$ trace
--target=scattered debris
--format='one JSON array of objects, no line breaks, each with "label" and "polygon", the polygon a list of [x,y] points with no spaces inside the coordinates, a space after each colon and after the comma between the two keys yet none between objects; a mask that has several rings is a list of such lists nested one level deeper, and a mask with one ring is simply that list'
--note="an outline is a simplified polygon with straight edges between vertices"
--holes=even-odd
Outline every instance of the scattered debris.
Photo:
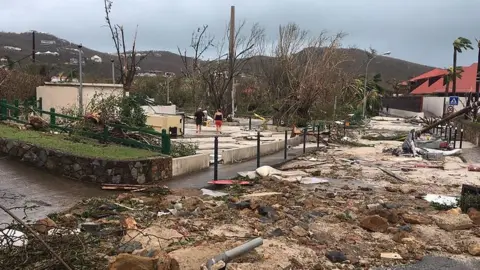
[{"label": "scattered debris", "polygon": [[227,193],[222,192],[218,191],[214,191],[209,189],[202,188],[204,189],[201,189],[203,195],[215,197],[221,197],[226,196],[229,194]]}]

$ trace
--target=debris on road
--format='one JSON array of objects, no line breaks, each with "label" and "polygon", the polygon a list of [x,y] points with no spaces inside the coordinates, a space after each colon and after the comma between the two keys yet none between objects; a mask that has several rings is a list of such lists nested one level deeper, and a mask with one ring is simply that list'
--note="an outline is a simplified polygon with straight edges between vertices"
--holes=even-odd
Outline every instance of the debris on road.
[{"label": "debris on road", "polygon": [[[359,143],[375,143],[374,147],[359,147],[331,144],[323,149],[288,162],[278,168],[263,166],[253,171],[239,172],[239,180],[218,180],[209,190],[175,189],[153,192],[148,188],[139,193],[137,188],[105,199],[87,199],[66,212],[49,215],[57,230],[81,231],[74,234],[55,235],[41,234],[50,244],[57,243],[57,250],[68,263],[95,262],[84,269],[128,269],[132,264],[159,269],[198,270],[201,265],[205,269],[314,269],[373,269],[417,262],[428,254],[480,256],[480,210],[472,206],[472,201],[464,202],[466,210],[458,208],[461,184],[480,185],[479,180],[475,173],[468,173],[462,160],[456,156],[446,156],[440,161],[430,161],[421,156],[403,155],[394,156],[382,149],[401,149],[402,141],[357,139]],[[4,253],[5,263],[33,268],[38,265],[50,267],[51,256],[47,253],[26,258],[18,249],[16,253]],[[256,244],[246,252],[226,254],[252,239],[262,239],[263,245]],[[74,256],[66,249],[65,240],[82,252]],[[41,248],[29,242],[22,249]],[[347,137],[357,140],[353,133]],[[404,127],[407,132],[412,127]]]}]

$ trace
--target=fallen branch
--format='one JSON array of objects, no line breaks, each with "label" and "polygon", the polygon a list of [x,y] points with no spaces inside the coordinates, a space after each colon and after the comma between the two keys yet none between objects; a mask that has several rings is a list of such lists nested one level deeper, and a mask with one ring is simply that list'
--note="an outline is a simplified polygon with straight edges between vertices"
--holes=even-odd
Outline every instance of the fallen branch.
[{"label": "fallen branch", "polygon": [[36,238],[44,245],[47,249],[64,267],[69,270],[74,270],[57,254],[56,254],[54,250],[42,239],[41,238],[32,228],[19,218],[9,210],[2,205],[0,203],[0,208],[13,218],[23,226]]},{"label": "fallen branch", "polygon": [[388,175],[402,182],[407,182],[407,179],[403,178],[403,177],[396,174],[391,171],[381,167],[378,167],[378,169],[379,169]]}]

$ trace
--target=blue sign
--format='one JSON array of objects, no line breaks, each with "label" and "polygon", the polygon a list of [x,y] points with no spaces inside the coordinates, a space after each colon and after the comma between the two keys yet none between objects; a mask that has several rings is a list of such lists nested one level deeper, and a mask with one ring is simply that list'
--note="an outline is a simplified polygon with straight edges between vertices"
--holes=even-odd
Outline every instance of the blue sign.
[{"label": "blue sign", "polygon": [[455,106],[459,104],[459,97],[457,96],[450,96],[449,99],[449,105]]}]

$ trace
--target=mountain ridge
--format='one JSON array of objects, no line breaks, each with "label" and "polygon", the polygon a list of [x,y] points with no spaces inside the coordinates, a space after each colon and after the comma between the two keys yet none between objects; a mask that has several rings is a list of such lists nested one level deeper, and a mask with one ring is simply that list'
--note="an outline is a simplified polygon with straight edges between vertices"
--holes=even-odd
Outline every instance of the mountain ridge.
[{"label": "mountain ridge", "polygon": [[[53,66],[53,73],[65,72],[75,69],[78,64],[78,49],[76,44],[51,34],[40,32],[36,32],[36,62]],[[426,72],[434,68],[430,66],[415,63],[391,57],[379,56],[369,65],[369,75],[379,73],[381,73],[384,82],[391,80],[403,81]],[[22,60],[18,63],[22,65],[31,61],[32,45],[32,36],[31,32],[18,33],[6,32],[0,32],[0,58],[6,56],[15,61]],[[165,72],[172,72],[179,74],[183,68],[183,64],[179,54],[167,51],[154,51],[140,63],[140,73],[153,70]],[[115,54],[97,51],[84,46],[82,48],[85,61],[84,72],[87,74],[93,74],[98,77],[111,78],[111,64],[110,60],[116,58]],[[365,75],[364,67],[367,57],[365,51],[359,49],[349,48],[340,48],[347,53],[349,61],[343,65],[345,69],[358,75]],[[102,59],[101,63],[96,62],[91,58],[96,55]],[[139,51],[136,53],[143,53],[147,51]]]}]

